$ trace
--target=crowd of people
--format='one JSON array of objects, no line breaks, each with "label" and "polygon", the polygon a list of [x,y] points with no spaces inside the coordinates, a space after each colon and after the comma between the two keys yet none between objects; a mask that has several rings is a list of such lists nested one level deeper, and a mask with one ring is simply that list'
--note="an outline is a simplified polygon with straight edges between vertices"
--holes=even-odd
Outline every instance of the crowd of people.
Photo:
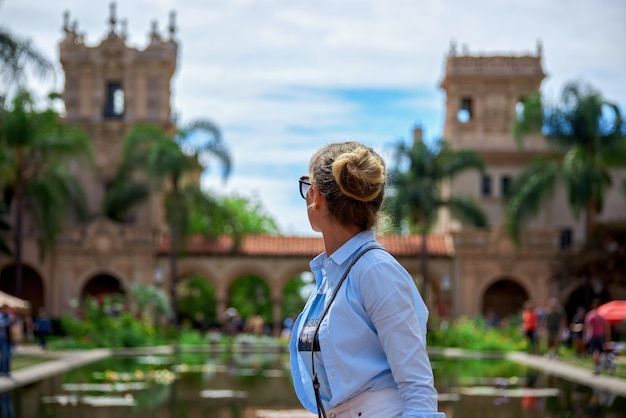
[{"label": "crowd of people", "polygon": [[595,375],[599,374],[601,369],[601,356],[607,349],[607,345],[611,340],[611,327],[608,321],[598,313],[597,309],[600,305],[600,299],[594,299],[588,310],[583,307],[578,307],[573,317],[569,321],[565,311],[556,298],[551,298],[545,307],[538,306],[531,300],[527,300],[524,304],[522,314],[522,331],[527,341],[528,352],[532,354],[539,354],[543,353],[546,358],[558,358],[560,347],[565,343],[570,343],[576,355],[580,357],[590,356],[593,361]]}]

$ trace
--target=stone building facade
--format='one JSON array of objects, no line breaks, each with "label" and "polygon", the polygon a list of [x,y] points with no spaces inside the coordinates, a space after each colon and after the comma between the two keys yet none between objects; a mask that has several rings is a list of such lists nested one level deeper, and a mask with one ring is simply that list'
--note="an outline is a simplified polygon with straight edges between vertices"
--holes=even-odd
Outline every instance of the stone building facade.
[{"label": "stone building facade", "polygon": [[[163,238],[166,231],[160,198],[156,196],[132,212],[125,223],[114,223],[103,216],[103,199],[120,161],[124,136],[135,124],[152,123],[173,134],[176,128],[171,107],[172,78],[176,70],[178,46],[175,40],[176,24],[171,14],[166,34],[160,33],[155,22],[151,28],[148,45],[142,50],[128,46],[125,21],[118,21],[112,4],[109,20],[109,30],[98,46],[85,45],[84,37],[66,13],[63,27],[64,36],[59,45],[60,59],[65,75],[65,122],[85,128],[92,140],[96,158],[93,166],[77,160],[73,166],[86,192],[90,219],[87,224],[67,223],[52,252],[41,258],[36,246],[36,232],[32,224],[27,225],[24,252],[24,274],[21,297],[30,301],[33,309],[44,305],[54,317],[72,310],[71,302],[84,296],[126,291],[135,282],[169,288],[167,250]],[[534,158],[549,151],[540,137],[528,138],[520,151],[510,131],[520,99],[539,89],[544,78],[541,48],[536,54],[496,56],[459,55],[453,47],[449,52],[441,86],[446,94],[444,135],[454,147],[478,150],[488,166],[485,175],[468,174],[444,185],[444,193],[467,193],[481,203],[488,214],[490,229],[482,230],[464,228],[445,211],[441,212],[436,232],[429,237],[430,309],[446,317],[475,316],[491,309],[501,316],[517,312],[526,298],[533,298],[539,303],[556,294],[564,304],[581,289],[578,283],[567,289],[553,289],[548,286],[549,262],[565,241],[582,241],[582,222],[571,217],[563,192],[559,191],[524,233],[521,248],[514,247],[502,229],[502,189]],[[283,289],[290,279],[308,270],[308,261],[321,250],[319,239],[296,237],[247,237],[238,253],[221,247],[215,242],[198,241],[179,262],[179,281],[195,273],[206,277],[216,290],[216,310],[221,313],[229,306],[228,289],[238,277],[251,274],[263,278],[269,287],[275,326],[282,322],[280,307]],[[384,237],[384,243],[415,278],[419,276],[420,237]],[[11,259],[0,255],[0,289],[12,294],[14,267]],[[603,220],[614,219],[626,213],[626,204],[612,190]]]},{"label": "stone building facade", "polygon": [[[571,286],[565,289],[553,288],[549,283],[551,261],[559,250],[585,241],[584,217],[577,219],[571,214],[564,188],[560,185],[538,215],[529,222],[523,233],[520,247],[516,247],[508,238],[503,228],[503,204],[506,191],[511,181],[537,157],[554,155],[541,135],[528,136],[519,143],[513,137],[513,126],[521,101],[530,94],[538,91],[546,75],[542,67],[542,46],[538,44],[536,53],[517,55],[475,55],[458,52],[453,44],[447,56],[444,76],[440,86],[446,93],[444,137],[454,148],[476,150],[485,162],[485,173],[471,172],[444,184],[443,193],[469,196],[479,203],[487,215],[489,228],[485,231],[462,227],[445,209],[440,214],[436,231],[451,234],[454,240],[455,313],[473,316],[492,310],[502,316],[518,311],[525,299],[533,299],[537,305],[544,305],[550,297],[555,296],[571,311],[579,304],[583,304],[584,283],[573,281]],[[601,223],[626,219],[626,202],[616,185],[608,193],[605,209],[598,219]],[[615,298],[623,294],[623,289],[594,289],[594,293],[608,292]],[[617,186],[626,176],[626,170],[616,170],[612,173]]]}]

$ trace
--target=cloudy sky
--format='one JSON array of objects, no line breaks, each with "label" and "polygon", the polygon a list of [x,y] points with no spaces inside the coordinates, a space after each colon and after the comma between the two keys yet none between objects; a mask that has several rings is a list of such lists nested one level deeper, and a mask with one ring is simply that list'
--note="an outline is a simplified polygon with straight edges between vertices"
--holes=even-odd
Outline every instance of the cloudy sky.
[{"label": "cloudy sky", "polygon": [[[130,0],[117,2],[117,19],[127,19],[129,45],[142,49],[146,46],[152,20],[157,20],[159,29],[165,34],[170,11],[176,11],[177,32],[175,38],[180,44],[178,68],[174,78],[172,105],[182,125],[197,118],[209,118],[220,126],[234,160],[234,171],[226,183],[220,182],[218,166],[211,166],[205,176],[205,186],[217,194],[234,193],[258,200],[286,235],[311,235],[303,202],[297,190],[297,177],[306,173],[309,156],[325,143],[358,139],[383,153],[397,140],[409,140],[414,125],[423,126],[427,141],[442,136],[445,97],[439,86],[451,41],[473,54],[535,54],[539,39],[543,46],[543,67],[548,76],[541,87],[545,95],[556,100],[565,81],[586,80],[626,111],[626,2],[619,0],[509,0],[443,0],[437,1],[403,0],[184,0]],[[51,59],[58,61],[58,44],[62,38],[63,12],[68,11],[89,45],[96,46],[108,32],[109,1],[97,0],[4,0],[0,5],[0,24],[16,34],[29,39]],[[35,87],[44,91],[62,88],[62,72],[57,82]]]}]

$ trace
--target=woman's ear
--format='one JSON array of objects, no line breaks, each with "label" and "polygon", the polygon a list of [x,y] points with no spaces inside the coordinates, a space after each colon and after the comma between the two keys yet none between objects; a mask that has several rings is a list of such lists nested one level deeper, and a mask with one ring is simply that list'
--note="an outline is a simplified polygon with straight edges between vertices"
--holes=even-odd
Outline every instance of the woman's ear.
[{"label": "woman's ear", "polygon": [[316,186],[312,186],[311,189],[312,196],[312,200],[310,205],[311,209],[315,211],[319,211],[323,206],[321,205],[325,205],[325,198]]}]

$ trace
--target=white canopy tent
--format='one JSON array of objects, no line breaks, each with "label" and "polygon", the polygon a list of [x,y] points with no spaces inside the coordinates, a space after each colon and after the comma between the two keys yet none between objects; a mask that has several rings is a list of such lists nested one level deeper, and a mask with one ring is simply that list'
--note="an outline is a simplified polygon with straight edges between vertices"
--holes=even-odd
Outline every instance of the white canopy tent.
[{"label": "white canopy tent", "polygon": [[6,304],[13,309],[26,310],[30,310],[30,302],[4,292],[0,291],[0,307]]}]

